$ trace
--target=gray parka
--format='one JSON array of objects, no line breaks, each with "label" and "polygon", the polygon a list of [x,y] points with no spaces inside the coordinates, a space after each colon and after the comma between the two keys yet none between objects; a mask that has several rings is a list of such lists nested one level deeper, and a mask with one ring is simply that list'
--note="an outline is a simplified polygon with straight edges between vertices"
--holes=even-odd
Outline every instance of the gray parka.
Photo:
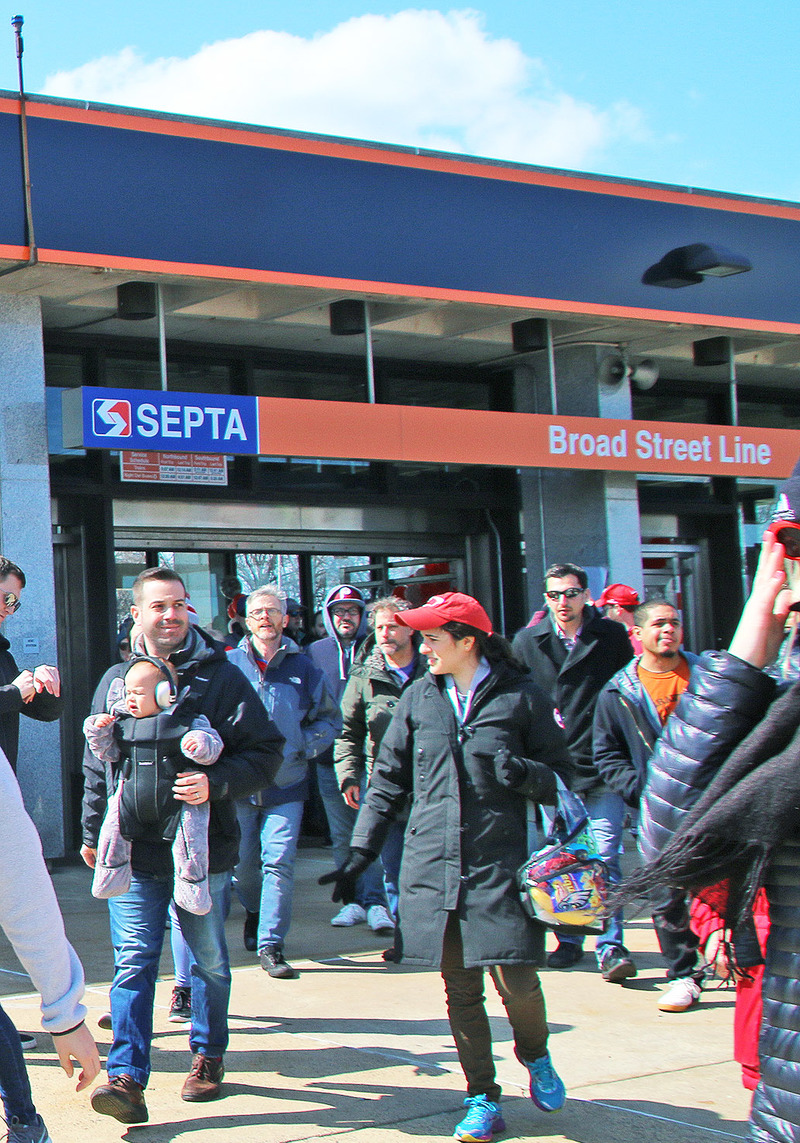
[{"label": "gray parka", "polygon": [[[556,772],[569,784],[571,766],[563,732],[557,723],[552,702],[529,677],[506,663],[499,663],[478,686],[466,722],[460,727],[441,679],[427,674],[403,693],[382,743],[352,837],[352,846],[379,853],[389,824],[410,793],[413,800],[406,835],[400,883],[400,946],[405,963],[440,967],[444,931],[450,911],[459,917],[466,967],[540,962],[544,949],[544,928],[524,914],[516,886],[516,872],[527,856],[526,798],[546,802],[554,798]],[[494,757],[505,746],[515,756],[527,759],[527,779],[518,790],[502,786],[495,775]]]}]

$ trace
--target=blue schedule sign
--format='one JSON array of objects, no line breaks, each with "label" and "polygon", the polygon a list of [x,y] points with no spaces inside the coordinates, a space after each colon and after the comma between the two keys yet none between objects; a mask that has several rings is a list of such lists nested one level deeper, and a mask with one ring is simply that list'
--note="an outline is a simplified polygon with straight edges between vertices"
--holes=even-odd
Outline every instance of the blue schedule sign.
[{"label": "blue schedule sign", "polygon": [[259,451],[257,403],[256,397],[231,397],[212,394],[191,394],[143,390],[115,390],[85,387],[63,393],[63,434],[65,447],[207,453],[256,455]]}]

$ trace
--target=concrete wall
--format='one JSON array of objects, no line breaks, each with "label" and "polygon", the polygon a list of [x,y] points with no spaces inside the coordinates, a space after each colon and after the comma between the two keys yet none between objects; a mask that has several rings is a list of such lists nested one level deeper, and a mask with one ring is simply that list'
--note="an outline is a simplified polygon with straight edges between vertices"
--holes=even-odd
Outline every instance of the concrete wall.
[{"label": "concrete wall", "polygon": [[[0,294],[0,537],[0,551],[24,569],[27,580],[21,610],[3,623],[2,632],[11,642],[11,648],[20,669],[32,669],[40,663],[56,664],[56,618],[51,531],[51,510],[46,427],[41,313],[38,299]],[[22,716],[18,774],[26,805],[40,832],[46,856],[63,856],[65,849],[63,789],[59,723],[40,723]]]}]

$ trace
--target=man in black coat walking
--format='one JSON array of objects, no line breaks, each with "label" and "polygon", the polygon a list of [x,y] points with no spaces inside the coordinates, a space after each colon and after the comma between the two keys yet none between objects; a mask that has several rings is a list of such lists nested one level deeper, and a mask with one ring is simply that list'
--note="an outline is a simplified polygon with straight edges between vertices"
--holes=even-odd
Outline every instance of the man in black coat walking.
[{"label": "man in black coat walking", "polygon": [[[587,571],[573,563],[558,563],[548,568],[543,582],[547,613],[538,623],[517,633],[512,646],[517,657],[528,666],[536,683],[552,698],[561,715],[574,768],[572,788],[584,798],[602,857],[614,861],[617,853],[611,851],[620,832],[625,811],[624,801],[607,787],[593,762],[592,729],[595,706],[601,689],[632,657],[632,648],[624,625],[602,617],[589,602]],[[596,951],[599,966],[605,971],[609,958],[626,958],[622,935],[622,915],[609,918],[605,932],[598,937]],[[583,957],[582,937],[559,937],[559,945],[547,960],[551,968],[570,968]]]}]

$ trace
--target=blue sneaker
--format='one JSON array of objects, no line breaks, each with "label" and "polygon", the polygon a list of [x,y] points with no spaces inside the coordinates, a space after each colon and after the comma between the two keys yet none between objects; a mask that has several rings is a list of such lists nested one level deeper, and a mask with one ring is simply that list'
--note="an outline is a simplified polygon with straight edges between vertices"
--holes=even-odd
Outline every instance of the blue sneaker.
[{"label": "blue sneaker", "polygon": [[464,1103],[469,1109],[465,1117],[455,1128],[454,1137],[464,1143],[490,1143],[495,1131],[500,1132],[505,1130],[506,1126],[502,1116],[499,1104],[490,1100],[484,1095],[478,1095],[465,1098]]},{"label": "blue sneaker", "polygon": [[539,1109],[545,1112],[557,1112],[564,1107],[566,1100],[566,1091],[565,1086],[553,1067],[550,1054],[545,1052],[545,1055],[532,1062],[522,1061],[530,1074],[530,1094],[533,1101]]}]

